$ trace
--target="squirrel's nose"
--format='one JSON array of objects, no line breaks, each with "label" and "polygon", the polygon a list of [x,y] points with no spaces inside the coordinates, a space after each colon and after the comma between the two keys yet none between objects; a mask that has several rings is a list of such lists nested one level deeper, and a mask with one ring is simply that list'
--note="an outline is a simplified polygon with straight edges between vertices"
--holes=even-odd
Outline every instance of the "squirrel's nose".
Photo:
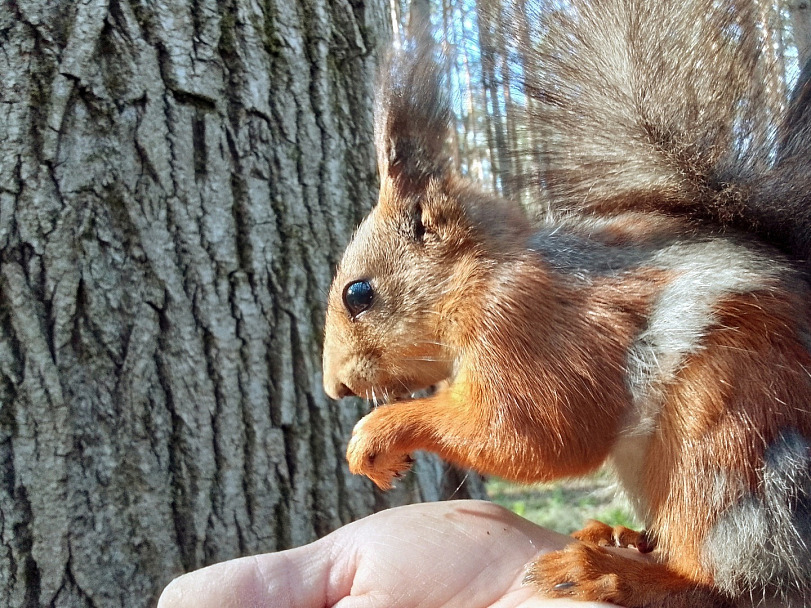
[{"label": "squirrel's nose", "polygon": [[329,383],[325,382],[325,391],[329,397],[336,400],[351,396],[357,396],[347,385],[342,382],[336,380]]},{"label": "squirrel's nose", "polygon": [[356,396],[355,394],[348,386],[343,383],[339,383],[336,393],[337,397],[334,397],[338,399],[351,396]]},{"label": "squirrel's nose", "polygon": [[323,367],[323,384],[326,394],[333,399],[339,399],[350,396],[356,396],[355,392],[351,389],[346,381],[352,374],[347,372],[347,368],[351,368],[351,361],[347,362],[347,353],[335,335],[329,332],[329,319],[327,325],[327,331],[325,337],[323,357],[322,361]]}]

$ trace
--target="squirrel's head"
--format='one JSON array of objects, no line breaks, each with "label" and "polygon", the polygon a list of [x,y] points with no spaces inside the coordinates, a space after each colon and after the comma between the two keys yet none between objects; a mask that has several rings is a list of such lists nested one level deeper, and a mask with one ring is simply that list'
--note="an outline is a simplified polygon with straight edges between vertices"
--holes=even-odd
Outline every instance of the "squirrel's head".
[{"label": "squirrel's head", "polygon": [[477,305],[470,302],[477,285],[507,244],[526,236],[528,224],[524,214],[514,205],[481,192],[456,175],[444,146],[450,132],[451,111],[440,86],[440,68],[426,49],[395,55],[385,73],[376,105],[376,141],[381,186],[378,204],[361,224],[344,254],[329,293],[324,346],[324,387],[333,399],[353,394],[367,398],[399,396],[426,388],[452,376],[458,349],[454,336],[454,324]]}]

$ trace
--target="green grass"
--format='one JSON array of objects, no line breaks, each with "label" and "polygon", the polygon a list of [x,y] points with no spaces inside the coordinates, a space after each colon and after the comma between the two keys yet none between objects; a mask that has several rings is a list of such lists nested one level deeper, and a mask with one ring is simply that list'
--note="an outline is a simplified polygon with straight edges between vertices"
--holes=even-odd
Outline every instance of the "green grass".
[{"label": "green grass", "polygon": [[635,529],[641,529],[641,525],[634,517],[627,501],[615,488],[615,483],[609,471],[601,471],[588,477],[542,484],[520,485],[498,479],[492,479],[487,482],[487,490],[491,500],[542,526],[567,534],[581,528],[587,519],[596,519],[611,525],[622,525]]}]

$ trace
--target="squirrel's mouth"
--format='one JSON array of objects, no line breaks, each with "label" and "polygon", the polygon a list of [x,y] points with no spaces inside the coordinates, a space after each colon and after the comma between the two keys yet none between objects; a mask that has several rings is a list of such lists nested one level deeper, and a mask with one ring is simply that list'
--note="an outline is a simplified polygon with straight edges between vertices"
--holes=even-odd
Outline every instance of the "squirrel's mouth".
[{"label": "squirrel's mouth", "polygon": [[404,391],[397,393],[386,391],[380,396],[373,395],[367,396],[367,400],[375,407],[379,405],[388,405],[429,397],[438,391],[439,385],[435,384],[425,388],[419,389],[412,391]]}]

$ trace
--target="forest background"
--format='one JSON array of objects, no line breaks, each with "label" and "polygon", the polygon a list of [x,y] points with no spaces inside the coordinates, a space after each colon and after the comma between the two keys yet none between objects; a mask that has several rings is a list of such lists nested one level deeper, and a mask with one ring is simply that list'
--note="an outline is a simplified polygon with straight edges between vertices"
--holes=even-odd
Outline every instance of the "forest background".
[{"label": "forest background", "polygon": [[[0,0],[0,543],[0,605],[18,607],[153,607],[161,588],[177,574],[232,557],[298,546],[375,510],[406,502],[484,495],[483,480],[424,456],[397,491],[383,494],[347,471],[343,456],[349,432],[367,405],[355,400],[329,401],[321,388],[320,353],[325,297],[334,268],[354,227],[376,200],[377,177],[371,129],[376,69],[392,44],[401,46],[408,31],[430,32],[448,58],[446,80],[457,127],[448,149],[461,172],[543,209],[543,148],[555,142],[540,140],[521,118],[531,106],[532,62],[521,49],[544,42],[540,14],[569,8],[562,0],[489,0],[489,12],[474,0],[70,0]],[[758,20],[766,48],[782,67],[771,86],[778,109],[810,71],[808,3],[763,2]],[[519,510],[522,500],[494,482],[503,499]]]}]

